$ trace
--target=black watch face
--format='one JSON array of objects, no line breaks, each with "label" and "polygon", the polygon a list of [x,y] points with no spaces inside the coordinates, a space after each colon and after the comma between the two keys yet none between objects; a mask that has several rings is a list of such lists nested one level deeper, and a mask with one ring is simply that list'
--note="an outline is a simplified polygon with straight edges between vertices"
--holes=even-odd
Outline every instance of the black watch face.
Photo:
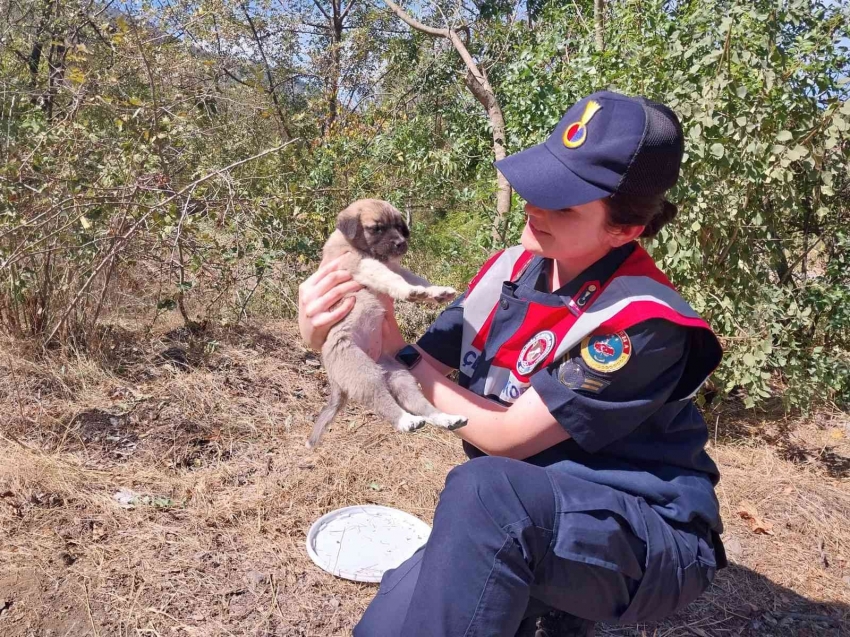
[{"label": "black watch face", "polygon": [[420,353],[412,346],[407,346],[399,351],[396,356],[397,360],[410,369],[421,357]]}]

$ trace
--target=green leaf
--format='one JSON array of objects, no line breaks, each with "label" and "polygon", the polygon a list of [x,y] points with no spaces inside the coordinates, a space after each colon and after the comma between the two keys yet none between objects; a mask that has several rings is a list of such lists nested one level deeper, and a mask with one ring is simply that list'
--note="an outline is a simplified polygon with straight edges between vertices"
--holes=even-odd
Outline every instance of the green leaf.
[{"label": "green leaf", "polygon": [[791,132],[787,130],[782,130],[777,134],[776,139],[779,141],[787,141],[792,140],[793,136]]},{"label": "green leaf", "polygon": [[715,157],[719,159],[723,157],[725,150],[723,145],[719,143],[714,143],[710,148],[710,153]]},{"label": "green leaf", "polygon": [[743,355],[743,361],[746,366],[751,367],[755,366],[756,365],[756,361],[754,357],[748,352]]}]

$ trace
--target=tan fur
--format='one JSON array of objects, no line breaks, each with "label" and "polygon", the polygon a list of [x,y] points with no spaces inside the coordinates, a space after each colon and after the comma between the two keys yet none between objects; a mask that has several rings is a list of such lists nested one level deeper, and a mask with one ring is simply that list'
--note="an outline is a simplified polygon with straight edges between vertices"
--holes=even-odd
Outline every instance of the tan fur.
[{"label": "tan fur", "polygon": [[383,352],[381,333],[385,310],[381,297],[388,296],[396,300],[441,303],[452,299],[457,294],[453,288],[434,286],[400,266],[399,261],[407,249],[407,225],[398,210],[384,200],[364,199],[353,203],[339,214],[336,229],[326,242],[323,252],[323,263],[345,254],[341,264],[364,289],[355,293],[355,305],[351,312],[331,329],[322,350],[322,360],[328,374],[331,393],[329,404],[320,413],[306,446],[313,448],[349,397],[369,408],[401,431],[412,431],[428,423],[454,430],[466,424],[466,418],[442,413],[424,398],[414,377],[388,353]]}]

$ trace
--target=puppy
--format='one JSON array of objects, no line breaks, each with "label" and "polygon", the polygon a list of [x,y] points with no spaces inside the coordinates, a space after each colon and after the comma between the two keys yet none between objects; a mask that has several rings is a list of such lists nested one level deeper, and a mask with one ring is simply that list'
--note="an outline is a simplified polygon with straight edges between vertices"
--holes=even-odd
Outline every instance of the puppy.
[{"label": "puppy", "polygon": [[413,431],[428,423],[451,430],[466,425],[467,418],[440,412],[423,396],[415,379],[406,368],[382,350],[382,325],[386,311],[380,297],[388,296],[396,300],[442,303],[452,299],[457,294],[453,288],[435,286],[401,267],[398,262],[408,249],[409,228],[399,211],[387,202],[374,199],[363,199],[353,203],[338,215],[336,230],[331,235],[323,248],[323,262],[345,255],[341,264],[364,289],[355,293],[356,301],[352,311],[331,329],[322,350],[322,361],[329,377],[330,399],[319,415],[307,444],[308,449],[314,447],[336,415],[350,398],[364,405],[403,432]]}]

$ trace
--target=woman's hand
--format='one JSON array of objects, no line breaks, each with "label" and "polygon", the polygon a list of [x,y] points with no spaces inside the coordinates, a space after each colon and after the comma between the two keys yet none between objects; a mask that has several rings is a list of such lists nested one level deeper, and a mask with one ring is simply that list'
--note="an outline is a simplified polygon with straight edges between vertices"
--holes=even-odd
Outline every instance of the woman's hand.
[{"label": "woman's hand", "polygon": [[[303,341],[314,349],[320,350],[331,327],[347,315],[354,306],[355,299],[352,295],[339,302],[344,296],[362,289],[362,286],[352,279],[351,274],[346,270],[339,268],[345,254],[322,266],[299,286],[299,328]],[[333,306],[339,301],[338,307]]]},{"label": "woman's hand", "polygon": [[388,298],[383,302],[386,310],[382,327],[382,352],[392,357],[407,344],[401,333],[394,314],[394,304],[392,298]]}]

